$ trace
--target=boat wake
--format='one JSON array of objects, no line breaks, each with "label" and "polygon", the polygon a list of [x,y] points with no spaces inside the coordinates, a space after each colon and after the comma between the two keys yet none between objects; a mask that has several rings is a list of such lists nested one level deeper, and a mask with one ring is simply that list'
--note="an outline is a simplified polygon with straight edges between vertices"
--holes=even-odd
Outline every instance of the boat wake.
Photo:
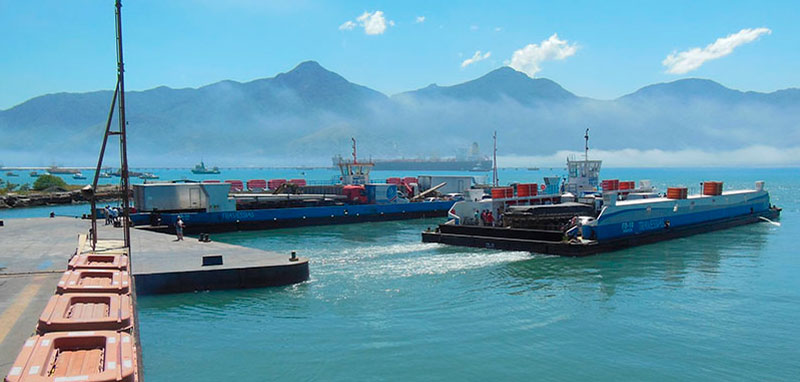
[{"label": "boat wake", "polygon": [[781,227],[781,223],[773,221],[765,217],[761,216],[759,219],[767,222],[775,226]]}]

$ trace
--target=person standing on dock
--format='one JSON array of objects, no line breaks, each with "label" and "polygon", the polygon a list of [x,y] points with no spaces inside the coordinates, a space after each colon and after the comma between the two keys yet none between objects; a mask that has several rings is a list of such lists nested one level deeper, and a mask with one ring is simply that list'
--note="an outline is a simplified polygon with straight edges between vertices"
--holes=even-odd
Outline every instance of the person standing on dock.
[{"label": "person standing on dock", "polygon": [[180,241],[184,240],[183,235],[183,230],[185,226],[185,225],[180,216],[178,216],[176,221],[175,224],[177,238],[176,241]]}]

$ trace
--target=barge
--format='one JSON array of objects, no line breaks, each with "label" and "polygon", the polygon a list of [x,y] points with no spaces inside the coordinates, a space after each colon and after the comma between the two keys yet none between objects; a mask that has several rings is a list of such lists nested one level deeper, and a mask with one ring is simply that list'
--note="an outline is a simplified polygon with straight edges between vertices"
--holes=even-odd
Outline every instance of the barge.
[{"label": "barge", "polygon": [[[523,251],[566,256],[584,256],[743,225],[779,219],[781,209],[772,205],[763,181],[755,181],[753,189],[723,191],[723,182],[709,181],[703,183],[701,194],[689,195],[686,187],[671,187],[664,193],[657,193],[648,181],[640,181],[638,187],[631,181],[606,180],[599,182],[600,161],[587,159],[582,160],[568,160],[568,180],[557,194],[533,195],[523,187],[492,189],[492,198],[484,198],[478,190],[466,200],[456,203],[449,212],[450,221],[422,233],[422,241],[452,245],[507,250]],[[487,215],[498,216],[498,224],[493,218],[485,219]]]},{"label": "barge", "polygon": [[[174,232],[178,216],[183,220],[185,233],[202,233],[281,228],[315,225],[339,224],[432,217],[444,217],[456,201],[452,198],[434,196],[447,184],[441,183],[424,189],[420,187],[416,178],[406,177],[399,182],[387,183],[371,183],[368,177],[374,163],[358,161],[354,152],[353,160],[342,160],[338,163],[341,173],[341,184],[329,185],[306,185],[303,179],[252,180],[245,182],[230,180],[223,183],[216,181],[169,183],[153,183],[133,185],[134,202],[137,212],[130,215],[133,224],[162,232]],[[474,185],[461,179],[458,184],[466,189]]]}]

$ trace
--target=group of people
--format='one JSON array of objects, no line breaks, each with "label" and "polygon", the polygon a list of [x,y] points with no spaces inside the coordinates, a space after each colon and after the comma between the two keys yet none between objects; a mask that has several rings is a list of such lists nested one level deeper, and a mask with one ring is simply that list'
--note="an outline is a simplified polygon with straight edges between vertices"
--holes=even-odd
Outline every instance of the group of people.
[{"label": "group of people", "polygon": [[475,214],[475,220],[477,225],[484,226],[503,226],[502,221],[503,217],[502,210],[498,209],[496,218],[492,211],[488,209],[485,209],[479,213],[476,209]]},{"label": "group of people", "polygon": [[105,225],[114,224],[116,225],[121,223],[120,219],[122,215],[122,211],[121,211],[120,207],[111,207],[107,205],[103,208],[105,219]]}]

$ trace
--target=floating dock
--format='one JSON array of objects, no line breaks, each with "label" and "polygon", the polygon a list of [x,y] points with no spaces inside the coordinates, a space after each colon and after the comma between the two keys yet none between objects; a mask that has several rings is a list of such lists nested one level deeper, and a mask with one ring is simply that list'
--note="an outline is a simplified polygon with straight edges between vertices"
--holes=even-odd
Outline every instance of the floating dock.
[{"label": "floating dock", "polygon": [[[88,231],[88,221],[72,218],[7,219],[0,228],[0,375],[7,375],[24,342],[34,333],[40,316],[57,287],[73,255],[77,252],[84,254],[91,251],[87,243],[79,244],[79,235]],[[175,241],[175,236],[134,229],[131,233],[132,252],[130,256],[137,294],[173,293],[200,290],[242,288],[283,285],[306,281],[309,274],[308,259],[297,257],[292,260],[290,253],[281,254],[214,242],[207,243],[188,237],[183,241]],[[112,238],[121,236],[121,230],[100,224],[98,236],[103,240],[98,243],[95,253],[112,255],[124,252],[121,241]]]}]

